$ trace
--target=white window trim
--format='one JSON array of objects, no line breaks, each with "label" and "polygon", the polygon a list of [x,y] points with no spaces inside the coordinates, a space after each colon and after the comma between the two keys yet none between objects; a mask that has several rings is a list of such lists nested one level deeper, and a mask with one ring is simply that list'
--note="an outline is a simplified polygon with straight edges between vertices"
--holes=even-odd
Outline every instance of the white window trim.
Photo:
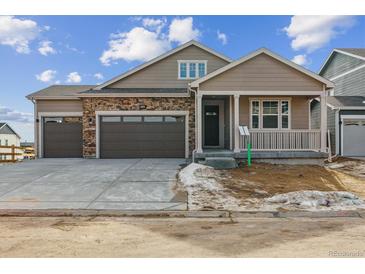
[{"label": "white window trim", "polygon": [[[259,131],[266,130],[270,131],[271,130],[281,130],[286,131],[291,130],[291,98],[249,98],[249,129],[253,131],[257,130]],[[263,102],[266,101],[274,101],[278,102],[278,114],[276,115],[265,114],[265,116],[278,116],[278,128],[263,128]],[[252,115],[253,117],[252,108],[252,101],[258,101],[259,103],[259,128],[252,128]],[[282,118],[281,102],[284,101],[288,101],[288,115],[287,113],[288,119],[288,128],[282,128],[282,121],[281,116]]]},{"label": "white window trim", "polygon": [[[177,60],[178,64],[178,79],[181,80],[192,80],[199,79],[199,63],[204,63],[205,65],[205,74],[203,77],[206,75],[207,75],[207,60]],[[187,67],[186,69],[186,73],[187,77],[185,78],[180,77],[180,64],[182,63],[186,63]],[[190,78],[190,63],[195,63],[196,65],[196,74],[195,72],[196,77],[192,78],[191,76]]]}]

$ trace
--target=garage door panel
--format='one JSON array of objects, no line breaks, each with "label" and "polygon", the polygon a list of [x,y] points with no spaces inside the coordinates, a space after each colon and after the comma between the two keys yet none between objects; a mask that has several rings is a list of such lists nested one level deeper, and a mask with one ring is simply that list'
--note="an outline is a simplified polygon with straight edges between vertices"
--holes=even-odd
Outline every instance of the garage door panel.
[{"label": "garage door panel", "polygon": [[358,120],[349,119],[343,121],[343,156],[365,156],[365,119]]},{"label": "garage door panel", "polygon": [[123,158],[146,157],[185,157],[185,122],[183,118],[182,122],[135,122],[123,122],[123,119],[119,120],[122,122],[105,122],[101,118],[100,139],[100,156],[103,158]]},{"label": "garage door panel", "polygon": [[43,141],[44,157],[49,158],[77,158],[82,157],[82,126],[81,122],[74,122],[70,123],[44,123],[44,134]]}]

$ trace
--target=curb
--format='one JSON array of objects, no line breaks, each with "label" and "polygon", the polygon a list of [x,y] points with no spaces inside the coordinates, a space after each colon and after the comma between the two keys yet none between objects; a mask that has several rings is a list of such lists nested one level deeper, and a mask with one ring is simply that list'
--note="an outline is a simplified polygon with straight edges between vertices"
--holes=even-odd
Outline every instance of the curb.
[{"label": "curb", "polygon": [[23,210],[19,209],[3,210],[0,209],[0,217],[134,217],[157,218],[339,218],[344,217],[365,218],[365,210],[332,211],[288,211],[284,212],[274,211],[242,211],[238,212],[211,210],[213,211],[132,211],[110,210],[68,209],[55,209]]}]

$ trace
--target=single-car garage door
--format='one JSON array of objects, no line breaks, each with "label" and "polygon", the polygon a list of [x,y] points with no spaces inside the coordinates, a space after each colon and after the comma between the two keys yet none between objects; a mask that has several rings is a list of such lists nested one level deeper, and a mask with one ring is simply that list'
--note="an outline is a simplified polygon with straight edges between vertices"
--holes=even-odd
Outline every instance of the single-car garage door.
[{"label": "single-car garage door", "polygon": [[77,158],[82,157],[82,124],[81,117],[48,117],[43,119],[43,156],[47,158]]},{"label": "single-car garage door", "polygon": [[344,119],[343,122],[343,156],[365,156],[365,119]]},{"label": "single-car garage door", "polygon": [[185,116],[104,116],[100,118],[100,158],[131,158],[148,157],[152,158],[165,157],[178,158],[185,157]]}]

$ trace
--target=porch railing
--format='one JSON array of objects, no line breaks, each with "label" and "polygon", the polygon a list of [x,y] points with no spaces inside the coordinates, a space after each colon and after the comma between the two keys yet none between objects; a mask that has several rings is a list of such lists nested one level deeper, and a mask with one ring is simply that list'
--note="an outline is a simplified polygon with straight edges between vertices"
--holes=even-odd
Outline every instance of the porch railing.
[{"label": "porch railing", "polygon": [[248,135],[244,135],[240,134],[240,150],[247,150],[247,145],[250,141],[252,150],[261,151],[320,151],[320,130],[250,130]]}]

